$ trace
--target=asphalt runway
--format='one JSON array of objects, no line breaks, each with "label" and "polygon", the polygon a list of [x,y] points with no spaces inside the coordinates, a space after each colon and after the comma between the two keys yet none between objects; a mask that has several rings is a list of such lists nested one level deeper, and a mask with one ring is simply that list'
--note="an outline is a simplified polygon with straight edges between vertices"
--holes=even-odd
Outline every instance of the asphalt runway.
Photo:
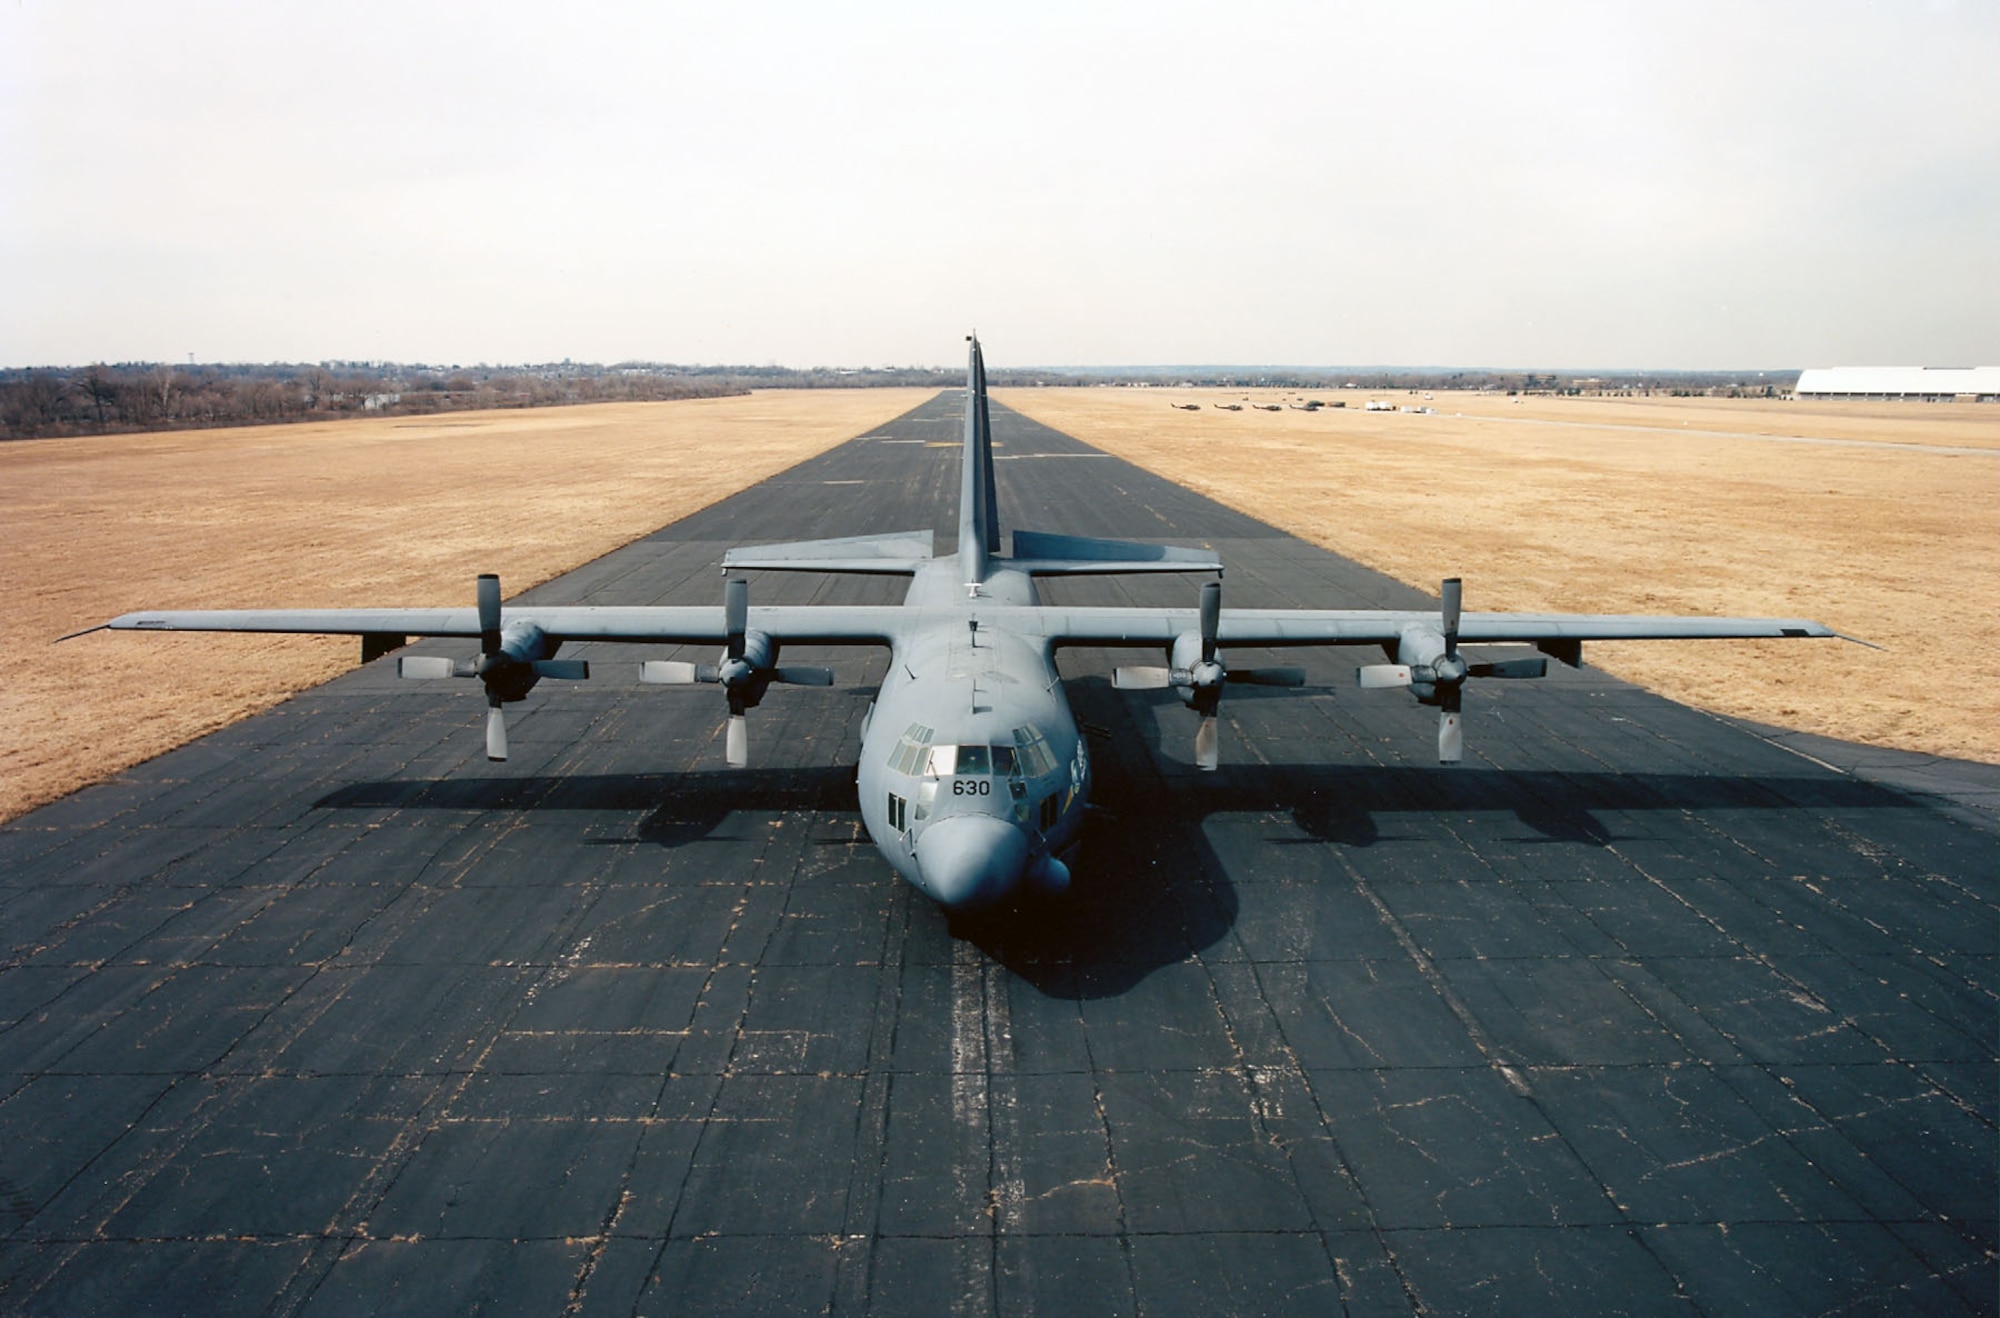
[{"label": "asphalt runway", "polygon": [[[485,762],[478,684],[399,682],[385,660],[0,829],[0,1310],[36,1314],[710,1313],[1105,1314],[1993,1312],[1996,1294],[1996,834],[1987,826],[1586,670],[1468,689],[1464,765],[1434,765],[1434,712],[1352,682],[1362,651],[1294,653],[1323,690],[1226,696],[1220,773],[1191,771],[1194,717],[1164,693],[1113,692],[1105,652],[1065,653],[1073,705],[1095,727],[1098,817],[1068,907],[1035,907],[955,943],[938,908],[893,878],[863,838],[852,793],[859,724],[884,654],[787,651],[838,669],[838,690],[775,689],[751,719],[751,770],[723,768],[719,694],[639,686],[634,647],[582,646],[593,681],[545,684],[511,712],[512,761]],[[637,604],[719,601],[721,552],[741,542],[954,526],[960,396],[948,392],[904,418],[533,592],[535,602]],[[1215,545],[1228,563],[1226,605],[1415,606],[1423,596],[995,407],[1004,525]],[[897,600],[901,580],[752,573],[752,603]],[[1056,601],[1196,601],[1192,578],[1060,581]]]}]

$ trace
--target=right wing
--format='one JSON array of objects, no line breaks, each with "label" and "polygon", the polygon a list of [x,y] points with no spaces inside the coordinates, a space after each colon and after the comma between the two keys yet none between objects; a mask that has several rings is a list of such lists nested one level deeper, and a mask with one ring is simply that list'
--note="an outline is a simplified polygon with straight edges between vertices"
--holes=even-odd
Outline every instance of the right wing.
[{"label": "right wing", "polygon": [[520,700],[542,678],[588,678],[589,662],[554,657],[564,642],[589,641],[682,644],[716,643],[727,647],[719,664],[647,663],[641,680],[671,684],[721,684],[729,698],[725,756],[733,767],[748,763],[745,710],[756,706],[771,683],[832,685],[830,669],[780,665],[777,648],[784,644],[893,644],[905,612],[895,607],[769,606],[751,610],[742,581],[731,581],[723,606],[530,606],[502,607],[496,578],[480,578],[480,608],[147,611],[122,615],[104,625],[111,630],[333,634],[361,636],[364,663],[399,648],[412,636],[479,638],[480,659],[455,661],[420,655],[399,659],[398,672],[405,678],[478,678],[485,686],[489,708],[486,730],[487,758],[501,762],[509,756],[504,704]]},{"label": "right wing", "polygon": [[[482,633],[477,610],[468,608],[355,609],[146,611],[124,614],[104,625],[113,630],[379,635],[478,638]],[[530,623],[555,642],[588,641],[672,644],[725,643],[729,634],[722,606],[551,606],[509,605],[503,615],[507,627]],[[784,644],[891,644],[904,611],[896,606],[803,606],[752,606],[748,625]]]}]

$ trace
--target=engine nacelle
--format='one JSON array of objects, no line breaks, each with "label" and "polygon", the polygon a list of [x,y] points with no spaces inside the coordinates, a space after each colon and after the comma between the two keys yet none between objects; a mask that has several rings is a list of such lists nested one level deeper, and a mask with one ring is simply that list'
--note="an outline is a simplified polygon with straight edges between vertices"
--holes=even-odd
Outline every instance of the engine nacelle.
[{"label": "engine nacelle", "polygon": [[1397,647],[1396,662],[1411,668],[1410,690],[1421,704],[1432,705],[1440,703],[1439,683],[1450,685],[1462,682],[1467,673],[1467,665],[1462,658],[1450,652],[1451,648],[1441,632],[1426,625],[1415,625],[1404,629]]},{"label": "engine nacelle", "polygon": [[1183,632],[1176,637],[1170,652],[1170,670],[1174,679],[1176,692],[1188,707],[1211,715],[1221,687],[1227,679],[1226,667],[1218,657],[1211,659],[1203,659],[1203,640],[1199,632]]},{"label": "engine nacelle", "polygon": [[553,657],[561,643],[549,640],[541,628],[529,621],[510,623],[501,633],[501,644],[498,652],[481,657],[478,674],[485,681],[488,692],[502,701],[510,703],[523,700],[541,678],[532,665]]}]

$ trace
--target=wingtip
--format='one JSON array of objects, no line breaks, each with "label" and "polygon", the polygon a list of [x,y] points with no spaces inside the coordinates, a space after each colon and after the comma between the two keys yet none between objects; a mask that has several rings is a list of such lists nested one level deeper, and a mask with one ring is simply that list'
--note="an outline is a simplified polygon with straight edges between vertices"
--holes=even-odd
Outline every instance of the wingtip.
[{"label": "wingtip", "polygon": [[111,624],[107,622],[77,631],[54,639],[50,644],[58,644],[100,631],[110,630]]}]

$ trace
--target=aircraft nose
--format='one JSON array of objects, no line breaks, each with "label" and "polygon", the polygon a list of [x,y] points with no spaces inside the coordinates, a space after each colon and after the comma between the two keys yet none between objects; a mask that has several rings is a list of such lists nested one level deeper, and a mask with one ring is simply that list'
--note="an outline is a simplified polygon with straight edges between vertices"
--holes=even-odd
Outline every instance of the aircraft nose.
[{"label": "aircraft nose", "polygon": [[1017,886],[1028,861],[1028,842],[1020,829],[1004,819],[982,814],[947,817],[930,824],[918,841],[916,859],[925,890],[947,908],[977,907],[999,902]]}]

